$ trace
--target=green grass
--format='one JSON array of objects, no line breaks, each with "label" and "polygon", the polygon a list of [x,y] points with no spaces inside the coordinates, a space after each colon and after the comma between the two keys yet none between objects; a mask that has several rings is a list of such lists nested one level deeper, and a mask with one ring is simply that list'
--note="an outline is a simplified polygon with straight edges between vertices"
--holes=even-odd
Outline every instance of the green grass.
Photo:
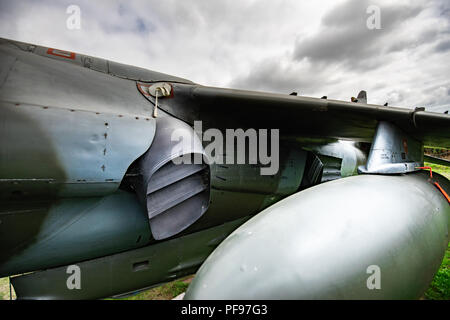
[{"label": "green grass", "polygon": [[[187,290],[187,288],[192,280],[194,275],[191,275],[165,284],[160,286],[156,287],[140,292],[136,294],[120,298],[109,298],[106,300],[169,300],[174,298]],[[0,278],[0,300],[9,300],[9,281],[7,277],[5,278]],[[12,289],[12,294],[14,300],[16,297],[13,286]]]},{"label": "green grass", "polygon": [[[443,261],[440,268],[436,274],[430,286],[424,295],[426,299],[435,300],[450,300],[450,244],[446,251]],[[448,179],[450,179],[450,167],[443,166],[429,163],[427,162],[423,165],[432,167],[433,172],[439,173],[443,175]]]},{"label": "green grass", "polygon": [[430,286],[424,295],[426,299],[433,300],[450,300],[450,243],[447,249],[442,263],[440,268],[436,274]]},{"label": "green grass", "polygon": [[425,166],[429,166],[431,167],[433,172],[436,172],[443,175],[444,176],[448,179],[450,180],[450,167],[434,164],[426,162],[424,164]]},{"label": "green grass", "polygon": [[[10,300],[10,293],[9,284],[9,280],[6,276],[6,278],[0,278],[0,300]],[[16,298],[13,286],[11,289],[12,293],[12,298],[14,299]]]},{"label": "green grass", "polygon": [[182,293],[186,291],[189,284],[193,277],[194,276],[190,276],[177,280],[173,281],[157,287],[137,293],[137,294],[129,296],[122,298],[116,298],[112,300],[169,300],[174,298]]}]

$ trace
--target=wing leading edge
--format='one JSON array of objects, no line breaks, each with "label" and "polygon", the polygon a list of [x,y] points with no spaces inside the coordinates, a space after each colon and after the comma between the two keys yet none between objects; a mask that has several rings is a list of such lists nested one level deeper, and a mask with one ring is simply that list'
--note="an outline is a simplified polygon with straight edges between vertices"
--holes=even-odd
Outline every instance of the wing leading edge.
[{"label": "wing leading edge", "polygon": [[[450,115],[424,111],[422,108],[411,109],[325,99],[251,91],[218,88],[195,85],[188,85],[174,84],[174,98],[159,107],[191,123],[196,120],[202,120],[212,127],[225,128],[243,127],[252,128],[279,128],[281,134],[307,138],[344,139],[371,143],[378,121],[389,121],[413,137],[421,141],[427,146],[450,147]],[[186,112],[185,103],[189,103],[192,107]]]}]

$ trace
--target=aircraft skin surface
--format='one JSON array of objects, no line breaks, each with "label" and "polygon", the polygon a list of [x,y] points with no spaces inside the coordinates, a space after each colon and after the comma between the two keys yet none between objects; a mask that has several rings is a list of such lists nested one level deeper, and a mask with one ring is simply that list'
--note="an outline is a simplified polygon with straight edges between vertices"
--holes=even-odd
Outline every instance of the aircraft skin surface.
[{"label": "aircraft skin surface", "polygon": [[[449,180],[434,173],[432,178],[417,168],[423,164],[423,146],[450,147],[450,116],[431,112],[366,104],[365,92],[352,102],[201,86],[185,79],[80,54],[0,38],[0,277],[9,276],[19,299],[96,299],[133,292],[196,272],[207,259],[187,293],[189,299],[387,299],[418,298],[423,293],[439,266],[448,243],[449,203],[445,196],[450,193]],[[203,133],[210,129],[226,134],[227,129],[279,129],[279,168],[274,174],[261,175],[267,165],[248,163],[214,163],[205,160],[207,144],[194,129],[197,121],[201,121]],[[368,265],[379,265],[384,279],[392,279],[380,290],[369,290],[366,285]],[[67,286],[68,268],[71,264],[80,267],[82,291]],[[322,257],[331,243],[336,246],[335,279]],[[181,148],[171,138],[175,132],[193,143],[186,148]],[[183,156],[200,157],[200,163],[174,163]]]}]

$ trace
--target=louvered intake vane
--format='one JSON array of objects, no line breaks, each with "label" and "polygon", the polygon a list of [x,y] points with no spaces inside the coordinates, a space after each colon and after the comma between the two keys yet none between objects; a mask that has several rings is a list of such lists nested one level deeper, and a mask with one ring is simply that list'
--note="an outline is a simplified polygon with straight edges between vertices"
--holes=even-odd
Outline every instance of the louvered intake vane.
[{"label": "louvered intake vane", "polygon": [[146,208],[153,237],[157,240],[166,239],[184,230],[200,218],[208,210],[210,193],[210,167],[203,159],[204,151],[201,142],[191,127],[185,123],[170,116],[157,118],[156,134],[152,144],[148,151],[136,162],[138,174],[132,184],[141,202]]}]

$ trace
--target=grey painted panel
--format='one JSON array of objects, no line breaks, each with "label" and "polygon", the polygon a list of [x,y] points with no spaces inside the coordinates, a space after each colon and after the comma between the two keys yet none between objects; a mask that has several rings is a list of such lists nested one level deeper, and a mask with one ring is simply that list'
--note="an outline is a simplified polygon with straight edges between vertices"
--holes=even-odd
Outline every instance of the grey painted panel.
[{"label": "grey painted panel", "polygon": [[17,41],[1,39],[1,44],[5,46],[18,48],[24,51],[29,52],[48,58],[57,60],[78,66],[92,69],[98,71],[127,79],[153,82],[162,81],[170,81],[184,83],[193,83],[189,80],[150,70],[142,68],[111,61],[82,54],[58,49],[39,46]]},{"label": "grey painted panel", "polygon": [[135,195],[120,190],[113,194],[103,197],[98,197],[63,199],[48,206],[42,206],[29,210],[15,210],[11,209],[7,212],[0,213],[0,276],[22,273],[49,268],[84,260],[96,258],[146,245],[151,238],[148,220],[145,210],[139,203]]},{"label": "grey painted panel", "polygon": [[80,66],[82,62],[80,56],[75,55],[72,63],[66,63],[68,53],[56,51],[56,55],[47,53],[46,48],[25,46],[3,41],[0,45],[0,72],[2,79],[0,90],[0,138],[2,147],[0,151],[0,190],[2,199],[12,199],[23,196],[37,197],[102,195],[116,190],[130,164],[149,148],[155,133],[155,121],[151,116],[151,107],[137,90],[134,81],[121,79]]},{"label": "grey painted panel", "polygon": [[158,72],[145,69],[110,61],[108,63],[109,69],[109,73],[113,75],[121,77],[138,81],[154,82],[165,81],[177,82],[184,83],[188,83],[192,84],[192,82],[188,80]]},{"label": "grey painted panel", "polygon": [[385,121],[380,121],[378,125],[368,158],[366,166],[361,166],[357,169],[362,173],[387,174],[395,174],[415,171],[417,167],[423,166],[423,143],[412,138],[394,125]]},{"label": "grey painted panel", "polygon": [[341,167],[340,171],[341,177],[345,177],[349,176],[356,175],[358,166],[366,163],[367,156],[356,146],[354,142],[348,141],[339,141],[323,145],[310,145],[305,148],[308,149],[320,155],[324,155],[336,158],[342,159]]},{"label": "grey painted panel", "polygon": [[81,271],[81,290],[69,290],[66,285],[68,275],[66,272],[67,266],[12,278],[12,283],[19,299],[96,299],[133,291],[194,273],[201,264],[218,244],[229,234],[249,218],[245,218],[220,225],[213,228],[178,238],[162,242],[141,248],[97,259],[77,263]]},{"label": "grey painted panel", "polygon": [[13,192],[19,189],[25,196],[35,196],[49,192],[60,196],[79,196],[109,193],[116,190],[130,164],[150,147],[155,131],[155,122],[153,118],[143,119],[127,116],[120,117],[109,114],[98,114],[93,112],[46,107],[26,104],[14,104],[0,101],[0,108],[2,115],[0,119],[0,142],[2,146],[0,150],[0,188],[3,192],[1,198],[9,198],[7,191]]},{"label": "grey painted panel", "polygon": [[152,107],[137,90],[135,82],[85,68],[73,63],[68,63],[64,60],[50,58],[21,50],[15,47],[0,45],[0,69],[7,68],[10,63],[5,62],[11,56],[16,58],[13,67],[9,73],[7,78],[0,89],[0,100],[4,101],[70,109],[91,111],[103,113],[149,117],[151,116]]}]

